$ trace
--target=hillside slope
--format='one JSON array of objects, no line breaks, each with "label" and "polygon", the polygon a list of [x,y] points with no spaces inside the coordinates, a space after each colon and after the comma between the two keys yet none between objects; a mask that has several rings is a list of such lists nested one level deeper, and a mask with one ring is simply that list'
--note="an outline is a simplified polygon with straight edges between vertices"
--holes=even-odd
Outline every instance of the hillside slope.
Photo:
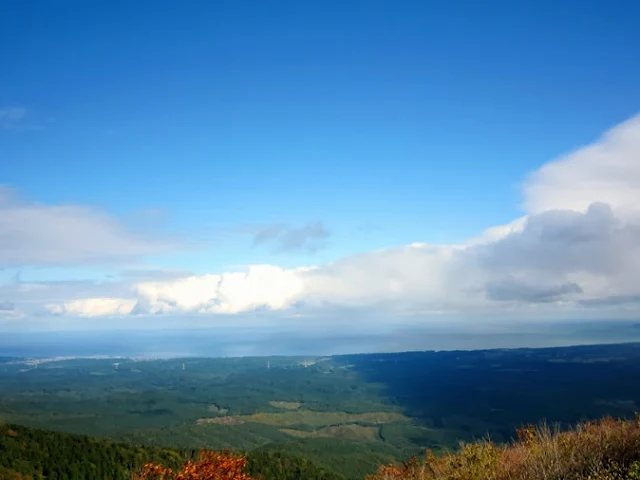
[{"label": "hillside slope", "polygon": [[414,459],[403,465],[390,465],[381,467],[376,475],[369,476],[367,480],[640,480],[640,416],[633,421],[615,420],[609,417],[601,420],[579,424],[574,430],[562,432],[553,430],[547,426],[526,428],[518,431],[518,441],[510,444],[500,445],[487,441],[466,444],[453,453],[438,457],[428,453],[424,460]]},{"label": "hillside slope", "polygon": [[[525,428],[518,432],[519,441],[503,445],[487,441],[465,444],[457,451],[437,457],[428,452],[424,460],[414,459],[402,465],[381,466],[377,474],[369,476],[366,480],[640,480],[640,416],[633,421],[617,420],[608,417],[601,420],[584,423],[569,431],[554,431],[546,426]],[[0,428],[0,480],[79,479],[129,480],[142,471],[143,464],[178,470],[187,466],[206,465],[207,462],[186,463],[195,453],[154,447],[141,447],[83,436],[2,424]],[[254,478],[264,480],[341,480],[340,476],[303,459],[280,452],[260,451],[238,458],[246,475],[232,478]],[[141,478],[166,478],[158,475],[136,477]],[[228,459],[233,457],[219,457],[212,451],[212,458]],[[218,478],[195,475],[187,478]]]},{"label": "hillside slope", "polygon": [[171,465],[178,465],[184,462],[186,456],[175,450],[152,447],[142,447],[115,443],[108,440],[6,424],[0,424],[0,479],[20,478],[29,479],[84,479],[109,480],[130,479],[132,472],[146,461],[156,461]]},{"label": "hillside slope", "polygon": [[[172,468],[177,469],[195,455],[192,451],[117,443],[103,439],[0,423],[0,480],[88,480],[129,480],[148,463],[160,464]],[[247,455],[247,470],[251,475],[266,480],[294,480],[300,478],[319,480],[342,480],[341,476],[304,459],[281,452],[252,452]]]}]

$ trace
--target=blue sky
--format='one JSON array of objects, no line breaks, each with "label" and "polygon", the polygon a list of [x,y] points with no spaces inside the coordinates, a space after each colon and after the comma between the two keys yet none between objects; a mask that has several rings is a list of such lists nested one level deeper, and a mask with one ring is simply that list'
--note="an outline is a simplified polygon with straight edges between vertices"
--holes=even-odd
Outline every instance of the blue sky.
[{"label": "blue sky", "polygon": [[[633,1],[443,2],[287,2],[39,1],[27,2],[0,1],[0,182],[13,199],[3,228],[15,232],[29,221],[16,215],[36,211],[64,231],[49,235],[43,219],[11,240],[0,275],[6,300],[29,319],[53,299],[55,305],[83,299],[81,290],[35,299],[17,291],[19,283],[85,282],[94,298],[137,298],[137,283],[122,272],[153,268],[146,276],[217,275],[266,264],[289,271],[304,266],[348,265],[349,272],[380,262],[366,258],[381,249],[396,249],[416,242],[449,246],[464,244],[490,227],[542,212],[525,206],[531,198],[522,188],[533,171],[598,140],[604,132],[633,117],[640,106],[639,5]],[[480,289],[516,278],[529,286],[552,282],[565,295],[583,293],[584,299],[552,299],[562,303],[636,294],[618,286],[622,279],[577,279],[578,272],[612,275],[573,266],[563,272],[536,271],[530,276],[519,267],[481,281]],[[574,191],[611,206],[616,220],[636,198],[614,198],[637,164],[635,133],[615,144],[624,164],[607,183],[608,190],[554,184],[559,191]],[[402,276],[391,297],[401,303],[427,286],[415,284],[415,278],[452,275],[428,263],[424,272],[409,273],[400,259],[380,274]],[[295,303],[331,304],[333,293],[315,285],[311,296],[307,279],[283,302],[264,301],[272,310],[287,309]],[[56,222],[59,207],[72,205],[94,219],[85,223]],[[545,210],[574,210],[586,216],[586,204],[555,198]],[[60,251],[72,243],[76,253],[116,234],[88,258]],[[186,304],[193,312],[221,296],[218,291]],[[368,287],[342,277],[325,280],[359,291]],[[105,225],[105,217],[113,229],[83,237],[86,225]],[[440,296],[427,311],[447,310],[449,300]],[[583,173],[594,162],[579,159],[573,168]],[[338,304],[361,307],[360,294]],[[127,243],[132,237],[149,239],[149,245]],[[264,298],[259,294],[250,308],[259,308]],[[255,294],[256,286],[237,287]],[[72,310],[44,309],[70,315]],[[266,284],[286,282],[269,277]]]}]

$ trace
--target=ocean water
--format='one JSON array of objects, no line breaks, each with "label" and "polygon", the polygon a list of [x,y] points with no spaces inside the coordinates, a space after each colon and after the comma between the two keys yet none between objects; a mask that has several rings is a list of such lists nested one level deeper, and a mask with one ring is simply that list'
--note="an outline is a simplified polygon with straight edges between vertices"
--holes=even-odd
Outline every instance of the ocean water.
[{"label": "ocean water", "polygon": [[204,329],[145,331],[40,332],[0,334],[0,356],[24,357],[93,356],[206,357],[287,355],[325,355],[355,353],[388,352],[428,350],[466,350],[500,348],[541,347],[617,343],[640,342],[640,329],[637,324],[627,323],[599,322],[579,323],[573,322],[569,324],[535,325],[525,327],[495,329],[491,331],[457,329],[451,330],[422,327],[400,328],[381,333],[326,331],[304,331],[253,329],[238,330]]}]

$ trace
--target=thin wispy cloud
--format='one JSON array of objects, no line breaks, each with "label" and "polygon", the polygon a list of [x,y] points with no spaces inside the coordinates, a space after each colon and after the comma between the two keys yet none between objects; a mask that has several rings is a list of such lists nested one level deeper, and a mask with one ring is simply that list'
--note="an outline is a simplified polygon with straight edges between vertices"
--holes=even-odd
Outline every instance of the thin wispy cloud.
[{"label": "thin wispy cloud", "polygon": [[4,302],[0,302],[0,311],[13,311],[15,308],[15,303],[10,301],[2,301]]},{"label": "thin wispy cloud", "polygon": [[119,272],[117,276],[125,280],[144,281],[170,280],[187,277],[194,275],[190,272],[185,270],[175,270],[156,268],[136,268],[134,269],[126,269]]},{"label": "thin wispy cloud", "polygon": [[22,320],[26,318],[26,314],[22,310],[18,308],[14,302],[10,301],[4,301],[0,303],[0,322],[9,321]]},{"label": "thin wispy cloud", "polygon": [[24,118],[27,113],[27,109],[22,107],[6,107],[4,108],[0,108],[0,121],[18,121]]},{"label": "thin wispy cloud", "polygon": [[56,121],[55,117],[44,115],[40,112],[33,109],[20,106],[5,106],[0,108],[0,130],[7,132],[25,132],[40,131],[45,129]]},{"label": "thin wispy cloud", "polygon": [[151,238],[140,235],[124,226],[117,218],[96,209],[80,205],[46,205],[25,201],[19,198],[9,189],[0,186],[0,267],[49,266],[95,264],[129,261],[146,255],[164,252],[179,248],[179,242],[165,238]]},{"label": "thin wispy cloud", "polygon": [[5,128],[10,128],[16,125],[27,117],[28,112],[26,108],[22,107],[17,107],[6,107],[0,108],[0,127]]},{"label": "thin wispy cloud", "polygon": [[279,252],[305,251],[314,252],[326,246],[326,243],[330,233],[323,223],[318,221],[298,227],[282,224],[269,225],[261,228],[254,234],[252,243],[254,247],[264,245],[270,246],[274,251]]}]

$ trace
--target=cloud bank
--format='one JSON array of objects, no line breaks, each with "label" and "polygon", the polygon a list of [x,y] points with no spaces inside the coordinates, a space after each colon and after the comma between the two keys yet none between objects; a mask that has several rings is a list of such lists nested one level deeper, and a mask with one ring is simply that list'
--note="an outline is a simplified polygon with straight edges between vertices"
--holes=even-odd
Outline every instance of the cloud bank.
[{"label": "cloud bank", "polygon": [[[125,295],[86,298],[47,305],[51,313],[87,316],[105,316],[167,314],[234,314],[259,310],[302,313],[336,309],[362,309],[414,315],[464,314],[473,315],[483,312],[567,311],[600,308],[638,308],[640,295],[640,174],[640,117],[635,117],[610,130],[594,143],[548,163],[530,175],[523,186],[525,214],[508,225],[494,226],[462,245],[432,245],[419,243],[348,257],[328,265],[289,269],[271,265],[253,265],[242,273],[219,273],[134,283]],[[23,225],[8,243],[11,253],[2,252],[4,262],[23,254],[22,239],[33,243],[38,235],[50,230],[47,249],[29,248],[34,263],[100,257],[104,234],[124,252],[134,254],[153,247],[130,237],[112,223],[97,227],[90,212],[62,207],[16,207],[12,226]],[[257,233],[254,244],[273,242],[283,248],[300,248],[311,238],[325,238],[326,232],[319,223],[300,230],[275,228]],[[63,246],[70,224],[76,231],[84,228],[97,244],[86,251],[85,241],[75,243],[73,250]],[[51,225],[53,214],[66,226]]]}]

